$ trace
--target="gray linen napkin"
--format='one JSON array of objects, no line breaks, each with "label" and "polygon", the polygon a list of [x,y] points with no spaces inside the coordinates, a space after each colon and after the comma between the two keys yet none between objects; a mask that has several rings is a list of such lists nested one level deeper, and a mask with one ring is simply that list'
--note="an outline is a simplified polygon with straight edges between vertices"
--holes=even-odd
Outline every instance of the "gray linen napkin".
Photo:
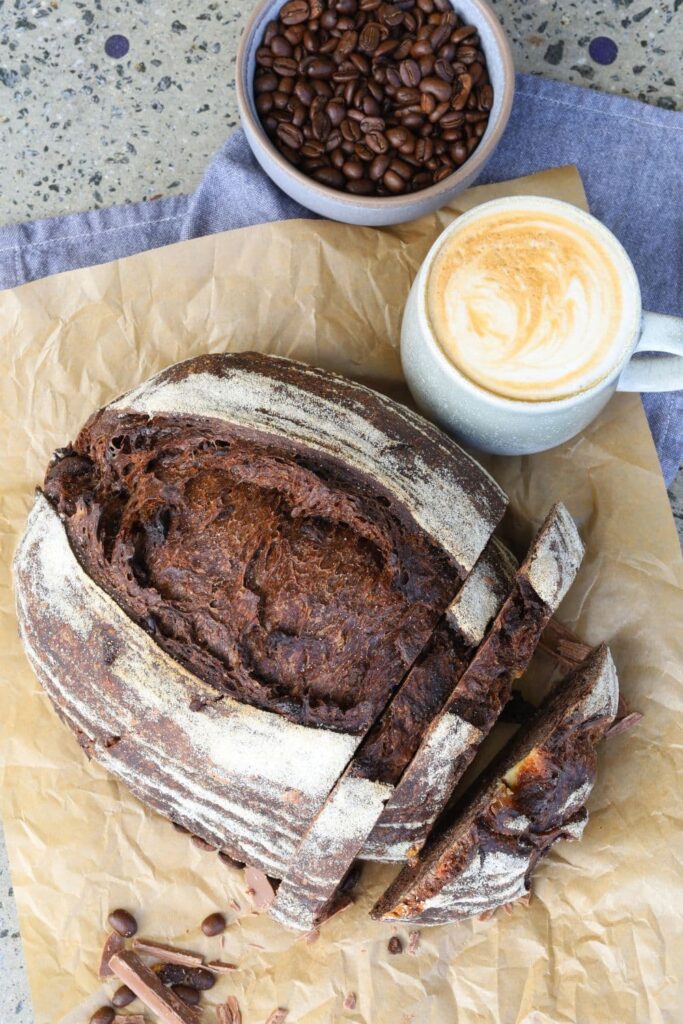
[{"label": "gray linen napkin", "polygon": [[[640,278],[645,309],[683,316],[683,114],[532,76],[518,74],[516,97],[508,129],[478,183],[499,181],[566,164],[576,164],[582,175],[592,212],[617,234],[632,258]],[[261,170],[251,154],[242,132],[235,132],[212,160],[197,190],[192,194],[0,228],[0,288],[7,288],[68,269],[93,265],[197,236],[274,220],[315,216],[284,195]],[[670,484],[683,457],[683,392],[644,396],[644,403],[666,481]]]}]

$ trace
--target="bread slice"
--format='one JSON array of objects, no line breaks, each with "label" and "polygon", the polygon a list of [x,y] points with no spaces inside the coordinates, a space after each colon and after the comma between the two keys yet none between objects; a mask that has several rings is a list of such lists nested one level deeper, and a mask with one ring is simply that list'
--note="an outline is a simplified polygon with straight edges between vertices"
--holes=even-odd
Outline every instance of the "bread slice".
[{"label": "bread slice", "polygon": [[[434,626],[488,541],[506,506],[502,490],[457,445],[430,424],[380,395],[336,376],[279,358],[239,354],[204,356],[170,368],[93,415],[73,446],[56,453],[14,561],[21,636],[33,667],[56,708],[86,750],[148,804],[231,855],[280,877],[307,827],[374,720],[433,631]],[[298,638],[307,613],[311,562],[301,557],[271,604],[260,583],[268,575],[270,547],[260,544],[251,504],[243,497],[238,525],[252,546],[244,565],[244,586],[225,585],[220,530],[209,547],[188,530],[170,555],[164,545],[174,528],[178,487],[201,476],[203,460],[211,460],[216,486],[205,501],[201,486],[193,489],[193,512],[225,529],[226,543],[234,538],[234,509],[221,490],[220,463],[235,454],[232,482],[258,491],[268,512],[285,519],[305,552],[316,546],[321,556],[314,567],[322,582],[316,609],[324,617],[328,593],[340,590],[335,567],[356,558],[364,572],[367,609],[347,580],[345,591],[363,619],[363,632],[345,619],[331,639],[323,627],[305,628],[310,650],[304,652],[317,686],[302,692]],[[235,643],[220,630],[238,614],[252,614],[262,642],[254,665],[254,645]],[[383,619],[375,613],[374,565],[396,600]],[[352,668],[364,683],[366,659],[374,663],[364,699],[357,698]],[[338,670],[325,673],[315,653],[325,646]],[[195,559],[202,593],[186,592]],[[432,588],[427,598],[414,583],[414,565]],[[287,675],[284,686],[272,669],[273,647]],[[164,585],[152,586],[146,572],[152,558]],[[348,549],[343,541],[359,523]]]},{"label": "bread slice", "polygon": [[484,640],[441,711],[432,721],[423,736],[418,750],[387,801],[386,805],[362,852],[363,857],[376,860],[387,850],[395,859],[415,856],[427,839],[434,822],[445,806],[458,782],[471,762],[483,738],[488,734],[511,695],[512,682],[525,672],[546,626],[574,579],[583,556],[583,548],[574,523],[564,506],[560,502],[551,508],[516,575],[513,587]]},{"label": "bread slice", "polygon": [[409,863],[374,907],[371,915],[379,920],[403,920],[432,926],[491,911],[528,893],[531,871],[559,838],[580,838],[587,820],[584,804],[594,784],[596,769],[595,747],[616,716],[619,695],[617,675],[607,646],[602,645],[557,686],[532,721],[517,734],[465,796],[448,827],[428,842],[417,862]]},{"label": "bread slice", "polygon": [[[309,930],[325,915],[325,908],[365,843],[390,795],[418,746],[422,733],[442,705],[468,663],[505,598],[514,572],[513,558],[494,537],[461,588],[429,642],[381,717],[377,720],[305,834],[278,889],[270,914],[287,927]],[[477,730],[472,728],[472,740],[476,738]]]}]

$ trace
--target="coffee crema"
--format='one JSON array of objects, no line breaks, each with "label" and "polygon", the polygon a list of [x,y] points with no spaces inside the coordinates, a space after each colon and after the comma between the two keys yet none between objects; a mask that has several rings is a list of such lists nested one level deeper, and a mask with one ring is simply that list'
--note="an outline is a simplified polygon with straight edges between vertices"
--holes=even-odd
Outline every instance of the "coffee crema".
[{"label": "coffee crema", "polygon": [[503,397],[528,401],[558,400],[578,393],[602,380],[613,368],[634,331],[632,297],[628,295],[627,261],[616,246],[600,237],[602,226],[577,211],[575,216],[555,208],[560,204],[539,200],[523,206],[513,203],[480,216],[466,214],[463,226],[449,235],[434,261],[427,283],[427,309],[432,329],[444,353],[460,372],[483,389]]}]

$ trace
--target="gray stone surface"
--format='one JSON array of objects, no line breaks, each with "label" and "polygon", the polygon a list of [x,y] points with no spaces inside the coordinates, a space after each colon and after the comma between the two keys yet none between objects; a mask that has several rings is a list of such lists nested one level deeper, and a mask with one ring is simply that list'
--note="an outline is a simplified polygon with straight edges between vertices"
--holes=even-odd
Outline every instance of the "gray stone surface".
[{"label": "gray stone surface", "polygon": [[[154,195],[192,191],[210,157],[237,123],[233,71],[237,41],[251,6],[232,0],[160,0],[120,0],[114,5],[95,0],[0,0],[0,224],[144,199]],[[651,4],[644,0],[492,0],[511,37],[518,69],[622,94],[674,109],[683,107],[683,0]],[[31,1024],[32,1018],[11,885],[0,825],[0,1024]],[[606,67],[589,55],[590,41],[606,35],[619,47],[616,60]],[[105,55],[105,41],[114,33],[126,36],[131,46],[126,56],[117,59]],[[683,473],[669,492],[680,531],[683,535]]]}]

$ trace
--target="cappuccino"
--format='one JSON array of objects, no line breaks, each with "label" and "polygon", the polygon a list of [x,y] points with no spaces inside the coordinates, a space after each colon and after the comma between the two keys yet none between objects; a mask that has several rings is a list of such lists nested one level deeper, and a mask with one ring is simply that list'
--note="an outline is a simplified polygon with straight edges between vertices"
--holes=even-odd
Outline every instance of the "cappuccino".
[{"label": "cappuccino", "polygon": [[564,399],[591,388],[609,375],[633,342],[639,327],[640,294],[633,267],[617,240],[597,220],[564,203],[536,197],[518,197],[487,204],[480,214],[476,209],[460,217],[435,257],[426,284],[426,308],[432,331],[442,351],[460,373],[484,390],[504,398],[535,402]]}]

